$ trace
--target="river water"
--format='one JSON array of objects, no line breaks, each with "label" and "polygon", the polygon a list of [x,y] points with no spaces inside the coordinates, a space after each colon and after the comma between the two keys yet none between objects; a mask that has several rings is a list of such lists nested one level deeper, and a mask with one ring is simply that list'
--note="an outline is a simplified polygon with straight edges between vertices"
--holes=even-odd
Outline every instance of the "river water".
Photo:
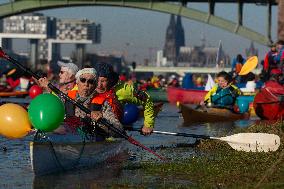
[{"label": "river water", "polygon": [[[54,174],[38,177],[34,177],[30,164],[29,151],[29,142],[33,140],[31,136],[23,139],[10,140],[0,136],[0,145],[1,149],[0,154],[0,188],[22,189],[25,188],[100,188],[111,187],[113,183],[123,182],[125,179],[131,182],[136,189],[135,184],[139,187],[139,183],[146,177],[137,169],[133,170],[124,168],[127,164],[135,165],[135,162],[142,161],[157,161],[154,156],[148,155],[150,154],[135,147],[130,147],[131,158],[125,161],[123,166],[119,165],[107,166],[102,168],[72,171],[58,174]],[[237,127],[246,127],[249,125],[253,124],[253,121],[239,121],[232,123],[224,123],[188,125],[183,125],[183,120],[175,106],[168,104],[164,104],[163,109],[159,114],[156,120],[156,130],[175,132],[182,132],[214,136],[229,135],[232,130]],[[182,137],[170,136],[153,134],[146,137],[141,135],[137,132],[130,132],[128,133],[143,144],[169,159],[174,160],[177,158],[187,157],[194,152],[192,149],[189,144],[195,143],[197,139]],[[143,125],[143,120],[140,120],[135,123],[134,127],[139,127]],[[165,151],[161,149],[171,149]],[[183,148],[178,148],[179,146],[183,146]],[[189,146],[185,148],[185,144]],[[7,150],[3,150],[5,147]]]}]

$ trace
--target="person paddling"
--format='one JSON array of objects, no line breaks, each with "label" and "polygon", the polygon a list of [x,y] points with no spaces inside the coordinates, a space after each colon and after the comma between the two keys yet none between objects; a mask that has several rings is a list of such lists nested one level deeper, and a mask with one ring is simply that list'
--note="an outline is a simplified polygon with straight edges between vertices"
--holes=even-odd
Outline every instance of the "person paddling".
[{"label": "person paddling", "polygon": [[[78,71],[75,77],[77,85],[77,89],[73,89],[68,91],[68,96],[78,102],[82,104],[86,107],[91,110],[91,116],[90,114],[91,119],[95,120],[95,122],[103,118],[107,120],[110,124],[114,125],[117,129],[123,130],[123,127],[116,115],[113,111],[111,104],[111,100],[107,99],[103,101],[99,108],[97,102],[100,98],[99,93],[95,90],[97,85],[97,74],[95,68],[85,68]],[[75,116],[85,119],[88,115],[80,109],[71,105],[66,102],[66,107],[67,105],[69,110],[66,117]],[[95,128],[102,128],[104,133],[103,134],[106,137],[112,136],[116,137],[117,135],[105,126],[100,123],[100,126]],[[100,132],[102,135],[102,130]]]},{"label": "person paddling", "polygon": [[[67,63],[66,63],[59,61],[58,60],[58,65],[61,68],[59,74],[59,81],[57,85],[60,90],[61,91],[66,94],[67,92],[75,87],[76,83],[76,81],[75,76],[79,69],[77,65],[71,62]],[[43,88],[43,90],[50,92],[52,91],[47,86],[49,82],[47,78],[45,77],[38,79],[39,85],[39,86]]]},{"label": "person paddling", "polygon": [[215,85],[206,95],[204,99],[205,100],[200,103],[201,106],[207,105],[205,104],[221,108],[226,108],[233,109],[237,96],[241,95],[241,91],[234,85],[232,83],[232,78],[227,72],[223,71],[217,74],[218,85]]},{"label": "person paddling", "polygon": [[[100,63],[96,65],[96,69],[98,74],[98,85],[96,89],[97,92],[101,94],[106,94],[112,91],[114,92],[117,98],[121,104],[130,103],[143,106],[144,110],[144,124],[141,130],[142,134],[146,135],[150,135],[153,131],[153,129],[155,121],[154,104],[151,98],[146,92],[141,90],[137,90],[134,86],[128,83],[122,82],[123,81],[118,82],[119,78],[119,75],[115,72],[114,72],[113,68],[110,64],[104,63]],[[119,111],[115,112],[119,113]]]}]

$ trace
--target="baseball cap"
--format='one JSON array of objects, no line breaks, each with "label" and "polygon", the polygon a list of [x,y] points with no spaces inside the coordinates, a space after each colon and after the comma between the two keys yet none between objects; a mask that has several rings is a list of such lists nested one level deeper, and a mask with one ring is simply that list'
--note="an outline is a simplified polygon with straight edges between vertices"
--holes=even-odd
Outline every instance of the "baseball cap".
[{"label": "baseball cap", "polygon": [[66,63],[61,61],[59,61],[57,62],[58,66],[62,67],[66,67],[68,70],[70,72],[75,75],[79,70],[78,66],[75,64],[71,62]]}]

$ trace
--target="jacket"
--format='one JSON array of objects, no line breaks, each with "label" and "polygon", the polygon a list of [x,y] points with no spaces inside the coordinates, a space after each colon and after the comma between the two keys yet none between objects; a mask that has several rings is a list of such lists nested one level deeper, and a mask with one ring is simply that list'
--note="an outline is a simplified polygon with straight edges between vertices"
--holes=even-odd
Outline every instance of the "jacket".
[{"label": "jacket", "polygon": [[144,110],[144,124],[146,127],[153,128],[154,126],[155,121],[154,108],[154,104],[151,98],[146,92],[141,90],[137,90],[133,85],[126,83],[120,82],[114,86],[114,90],[118,100],[122,103],[132,103],[134,104],[143,106]]},{"label": "jacket", "polygon": [[241,95],[241,91],[234,85],[230,85],[227,87],[223,89],[217,85],[215,85],[206,95],[204,99],[205,102],[210,102],[214,105],[219,106],[233,106],[235,103],[237,96]]}]

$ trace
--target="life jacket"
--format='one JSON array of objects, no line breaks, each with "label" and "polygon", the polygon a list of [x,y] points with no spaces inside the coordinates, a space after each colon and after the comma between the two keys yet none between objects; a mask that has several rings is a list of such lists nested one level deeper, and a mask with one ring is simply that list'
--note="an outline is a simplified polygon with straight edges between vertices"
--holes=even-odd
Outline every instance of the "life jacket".
[{"label": "life jacket", "polygon": [[[108,92],[96,94],[91,100],[91,105],[90,109],[93,111],[100,111],[102,107],[104,102],[107,101],[110,105],[111,106],[114,113],[121,122],[123,115],[123,110],[121,105],[118,100],[117,100],[114,92],[113,91],[113,90],[106,91]],[[75,99],[78,92],[78,90],[70,90],[72,91],[68,91],[68,96],[73,99]]]},{"label": "life jacket", "polygon": [[234,91],[235,90],[232,86],[226,87],[228,88],[223,89],[220,87],[219,86],[216,92],[216,93],[211,96],[211,102],[214,104],[212,105],[221,106],[232,106],[236,103],[235,102],[237,96]]}]

